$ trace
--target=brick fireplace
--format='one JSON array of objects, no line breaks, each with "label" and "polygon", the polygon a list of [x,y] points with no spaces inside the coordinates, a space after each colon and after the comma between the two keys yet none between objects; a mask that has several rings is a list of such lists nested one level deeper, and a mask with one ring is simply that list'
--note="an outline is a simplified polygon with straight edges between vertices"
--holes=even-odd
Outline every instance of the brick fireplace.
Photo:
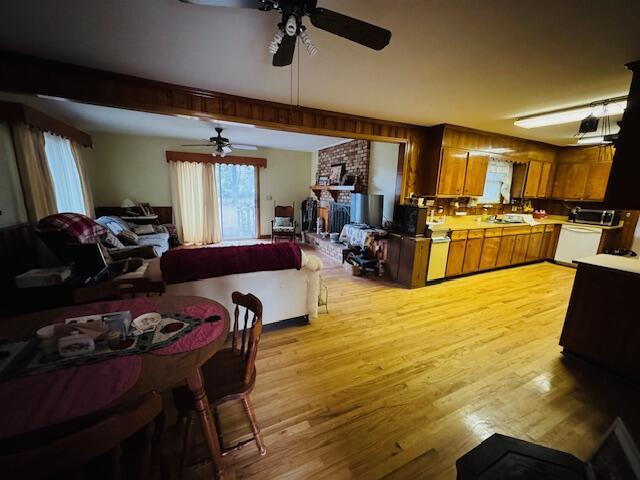
[{"label": "brick fireplace", "polygon": [[[366,194],[368,186],[370,155],[370,142],[365,140],[354,140],[320,150],[318,154],[318,176],[329,176],[332,166],[344,164],[344,174],[353,176],[356,180],[355,190]],[[318,217],[323,218],[325,231],[332,232],[339,232],[344,224],[348,223],[351,198],[351,192],[347,191],[332,192],[324,191],[320,195],[318,207]]]}]

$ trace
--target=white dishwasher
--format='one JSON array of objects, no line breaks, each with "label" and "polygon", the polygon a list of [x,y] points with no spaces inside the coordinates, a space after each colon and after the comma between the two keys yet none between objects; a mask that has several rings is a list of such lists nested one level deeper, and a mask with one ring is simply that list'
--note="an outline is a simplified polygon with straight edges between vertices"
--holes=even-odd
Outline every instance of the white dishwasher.
[{"label": "white dishwasher", "polygon": [[602,234],[602,229],[596,227],[592,227],[579,225],[562,225],[554,260],[560,263],[572,266],[577,266],[571,262],[577,259],[597,254]]}]

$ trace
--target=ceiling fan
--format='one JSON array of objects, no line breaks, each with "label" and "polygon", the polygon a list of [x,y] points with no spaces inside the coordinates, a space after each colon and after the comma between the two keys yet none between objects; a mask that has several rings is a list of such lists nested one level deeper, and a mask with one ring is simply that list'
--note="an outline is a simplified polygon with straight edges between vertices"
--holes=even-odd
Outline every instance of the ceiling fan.
[{"label": "ceiling fan", "polygon": [[317,50],[306,31],[306,27],[302,23],[302,18],[308,16],[312,24],[316,27],[378,51],[390,43],[391,32],[385,29],[351,17],[323,8],[317,7],[317,0],[179,0],[183,2],[202,5],[257,9],[264,11],[278,10],[282,16],[282,20],[278,25],[278,30],[269,46],[269,50],[273,55],[273,66],[286,66],[292,64],[298,36],[310,55],[315,55]]},{"label": "ceiling fan", "polygon": [[215,127],[218,136],[210,137],[208,143],[182,145],[183,147],[210,146],[214,147],[212,154],[214,156],[224,157],[235,149],[244,150],[257,150],[257,146],[241,145],[231,144],[228,138],[222,137],[223,128],[219,127]]}]

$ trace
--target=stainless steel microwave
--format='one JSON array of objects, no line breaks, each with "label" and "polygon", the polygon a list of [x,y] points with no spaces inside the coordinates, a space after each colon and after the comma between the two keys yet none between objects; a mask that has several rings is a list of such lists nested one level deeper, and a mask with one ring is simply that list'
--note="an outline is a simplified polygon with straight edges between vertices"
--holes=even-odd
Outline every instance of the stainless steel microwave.
[{"label": "stainless steel microwave", "polygon": [[582,209],[578,208],[570,214],[569,220],[576,223],[596,225],[611,226],[618,225],[620,218],[620,214],[613,210]]}]

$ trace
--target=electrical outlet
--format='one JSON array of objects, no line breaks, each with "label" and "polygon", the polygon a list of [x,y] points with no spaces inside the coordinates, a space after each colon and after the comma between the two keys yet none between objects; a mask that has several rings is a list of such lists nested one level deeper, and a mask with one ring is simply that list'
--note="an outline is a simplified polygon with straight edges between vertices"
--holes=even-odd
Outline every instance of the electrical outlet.
[{"label": "electrical outlet", "polygon": [[272,201],[273,199],[274,198],[270,195],[266,195],[266,200],[268,201]]}]

